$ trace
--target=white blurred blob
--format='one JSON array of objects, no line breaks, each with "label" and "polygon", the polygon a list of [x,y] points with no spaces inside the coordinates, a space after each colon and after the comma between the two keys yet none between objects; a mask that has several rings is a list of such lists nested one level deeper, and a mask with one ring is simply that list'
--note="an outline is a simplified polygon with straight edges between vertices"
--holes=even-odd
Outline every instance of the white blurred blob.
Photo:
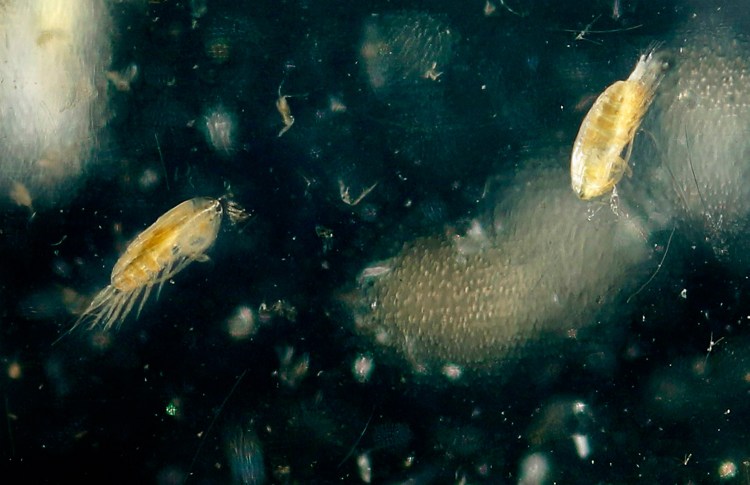
[{"label": "white blurred blob", "polygon": [[359,354],[355,359],[352,366],[352,372],[354,377],[357,382],[362,383],[368,382],[374,369],[374,360],[370,355],[364,354]]},{"label": "white blurred blob", "polygon": [[23,373],[22,368],[20,364],[17,360],[13,360],[8,364],[7,369],[7,376],[13,380],[17,380],[21,378]]},{"label": "white blurred blob", "polygon": [[456,381],[461,378],[463,372],[461,367],[457,365],[453,364],[447,364],[442,367],[442,374],[451,381]]},{"label": "white blurred blob", "polygon": [[547,483],[550,472],[550,464],[548,458],[542,453],[534,453],[524,457],[520,465],[518,485],[539,485]]},{"label": "white blurred blob", "polygon": [[34,212],[31,195],[30,194],[27,187],[25,185],[18,182],[13,182],[11,188],[9,195],[12,201],[21,206],[28,208],[31,213]]},{"label": "white blurred blob", "polygon": [[734,462],[730,460],[726,460],[719,465],[718,472],[719,478],[726,480],[732,479],[736,477],[738,470],[737,466]]},{"label": "white blurred blob", "polygon": [[329,98],[329,111],[332,113],[343,113],[347,111],[347,105],[343,102],[342,98],[338,96],[330,95]]},{"label": "white blurred blob", "polygon": [[371,483],[372,479],[372,469],[369,454],[366,452],[357,456],[357,465],[361,481],[365,483]]},{"label": "white blurred blob", "polygon": [[70,193],[96,145],[97,133],[107,120],[106,104],[106,69],[110,63],[111,49],[109,36],[112,31],[110,19],[103,0],[40,0],[32,2],[24,0],[0,1],[0,80],[0,137],[3,141],[3,157],[0,161],[0,179],[11,179],[25,185],[34,198],[55,200]]},{"label": "white blurred blob", "polygon": [[234,115],[229,112],[222,106],[217,106],[210,110],[205,116],[204,130],[208,141],[211,146],[218,154],[230,156],[234,151],[235,147],[236,125],[236,120]]},{"label": "white blurred blob", "polygon": [[161,181],[161,176],[155,169],[151,168],[146,168],[141,174],[138,180],[138,185],[141,190],[145,192],[151,191],[157,187]]},{"label": "white blurred blob", "polygon": [[588,436],[581,434],[577,433],[572,435],[572,439],[576,449],[578,455],[582,460],[590,456],[591,450],[589,441]]},{"label": "white blurred blob", "polygon": [[236,340],[243,340],[257,333],[258,327],[255,315],[252,309],[245,305],[241,305],[236,308],[234,312],[227,321],[227,331],[232,338]]}]

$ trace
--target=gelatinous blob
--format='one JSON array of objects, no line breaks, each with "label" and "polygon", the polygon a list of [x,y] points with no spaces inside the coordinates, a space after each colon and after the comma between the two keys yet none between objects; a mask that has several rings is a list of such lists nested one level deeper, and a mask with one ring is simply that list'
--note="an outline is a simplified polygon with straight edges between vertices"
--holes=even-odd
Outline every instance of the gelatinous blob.
[{"label": "gelatinous blob", "polygon": [[[682,230],[695,242],[706,241],[717,256],[732,255],[734,267],[746,260],[748,221],[750,211],[750,142],[750,69],[750,38],[739,28],[735,31],[724,18],[716,12],[709,15],[696,15],[666,44],[674,53],[674,68],[668,72],[653,107],[654,116],[649,116],[643,127],[653,134],[653,140],[642,144],[634,155],[640,160],[650,160],[650,171],[646,176],[655,206],[652,211],[654,218],[668,216],[679,222]],[[669,220],[665,220],[665,227],[674,223]]]},{"label": "gelatinous blob", "polygon": [[567,338],[576,338],[580,330],[624,309],[619,304],[641,280],[636,269],[647,256],[646,244],[635,220],[616,216],[606,209],[591,217],[569,190],[566,174],[560,170],[539,169],[523,172],[502,196],[495,210],[494,234],[470,252],[453,238],[427,237],[406,243],[399,254],[362,271],[356,291],[347,299],[353,312],[356,331],[369,336],[377,345],[398,355],[417,373],[440,374],[460,368],[458,379],[468,371],[498,371],[506,363],[537,354]]}]

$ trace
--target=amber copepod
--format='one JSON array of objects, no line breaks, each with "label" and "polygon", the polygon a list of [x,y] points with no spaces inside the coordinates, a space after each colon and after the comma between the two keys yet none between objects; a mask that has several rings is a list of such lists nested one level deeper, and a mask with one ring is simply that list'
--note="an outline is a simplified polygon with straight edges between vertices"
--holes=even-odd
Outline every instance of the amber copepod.
[{"label": "amber copepod", "polygon": [[111,284],[99,292],[76,322],[74,328],[84,321],[90,320],[90,329],[101,324],[106,331],[122,322],[132,310],[137,300],[141,298],[138,310],[139,315],[155,284],[161,290],[162,285],[194,261],[208,261],[205,253],[214,243],[221,225],[223,208],[219,199],[200,197],[184,201],[161,216],[149,227],[138,235],[128,246],[113,268],[111,276]]},{"label": "amber copepod", "polygon": [[580,199],[587,200],[600,196],[612,191],[624,174],[629,171],[628,161],[636,132],[654,97],[657,88],[664,75],[667,65],[663,59],[655,54],[655,45],[646,54],[642,55],[627,80],[616,82],[607,88],[597,99],[583,121],[575,141],[571,158],[571,186]]}]

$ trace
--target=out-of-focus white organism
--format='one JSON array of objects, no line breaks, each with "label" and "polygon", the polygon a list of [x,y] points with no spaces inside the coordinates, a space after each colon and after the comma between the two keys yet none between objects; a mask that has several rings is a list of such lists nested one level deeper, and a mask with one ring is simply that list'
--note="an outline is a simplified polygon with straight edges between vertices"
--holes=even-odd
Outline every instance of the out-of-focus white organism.
[{"label": "out-of-focus white organism", "polygon": [[252,309],[246,305],[241,305],[236,308],[234,312],[227,321],[227,330],[230,336],[236,340],[242,340],[255,334],[258,328],[258,327],[255,315]]},{"label": "out-of-focus white organism", "polygon": [[15,380],[19,380],[22,376],[22,368],[18,360],[13,359],[8,365],[7,368],[7,375],[10,379]]},{"label": "out-of-focus white organism", "polygon": [[587,458],[591,453],[591,449],[590,442],[588,436],[580,433],[576,433],[572,435],[573,443],[575,447],[577,455],[582,459]]},{"label": "out-of-focus white organism", "polygon": [[157,170],[150,168],[145,168],[138,178],[138,187],[143,191],[150,191],[156,188],[162,180],[161,176]]},{"label": "out-of-focus white organism", "polygon": [[489,0],[486,0],[485,5],[483,9],[483,12],[485,16],[490,16],[494,14],[496,12],[497,8],[494,3]]},{"label": "out-of-focus white organism", "polygon": [[548,482],[550,471],[550,465],[548,457],[544,454],[539,452],[530,454],[523,458],[520,465],[518,485],[541,485]]},{"label": "out-of-focus white organism", "polygon": [[375,366],[373,358],[367,354],[359,354],[354,360],[352,367],[352,373],[356,381],[360,383],[364,383],[368,382]]},{"label": "out-of-focus white organism", "polygon": [[17,182],[13,182],[10,191],[9,196],[17,205],[25,207],[29,209],[30,213],[34,214],[34,207],[33,209],[32,199],[28,189],[24,184]]},{"label": "out-of-focus white organism", "polygon": [[734,462],[730,460],[727,460],[722,462],[719,466],[718,471],[718,475],[720,479],[725,480],[733,479],[737,476],[738,468]]},{"label": "out-of-focus white organism", "polygon": [[329,98],[329,111],[332,113],[343,113],[347,111],[347,106],[343,101],[341,97],[332,95]]},{"label": "out-of-focus white organism", "polygon": [[359,473],[360,480],[365,483],[369,484],[372,480],[372,467],[370,458],[369,453],[365,452],[357,456],[357,460],[356,460]]},{"label": "out-of-focus white organism", "polygon": [[106,73],[111,57],[110,37],[112,30],[111,21],[103,0],[8,0],[0,3],[0,80],[0,137],[3,141],[3,156],[0,162],[0,177],[15,180],[25,185],[36,200],[57,200],[60,196],[70,194],[97,144],[97,134],[107,121]]},{"label": "out-of-focus white organism", "polygon": [[205,116],[204,129],[207,139],[212,148],[218,153],[224,155],[231,155],[235,149],[236,125],[236,120],[234,116],[221,105],[211,109]]},{"label": "out-of-focus white organism", "polygon": [[444,365],[441,370],[442,374],[450,381],[458,381],[461,377],[463,375],[463,371],[461,367],[455,364],[449,364]]}]

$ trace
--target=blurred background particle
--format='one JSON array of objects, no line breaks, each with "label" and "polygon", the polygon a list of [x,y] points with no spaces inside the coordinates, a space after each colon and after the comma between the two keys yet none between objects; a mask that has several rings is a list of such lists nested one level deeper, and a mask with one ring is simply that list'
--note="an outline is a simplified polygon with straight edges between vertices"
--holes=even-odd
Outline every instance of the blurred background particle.
[{"label": "blurred background particle", "polygon": [[458,38],[447,24],[445,18],[433,16],[426,12],[407,11],[380,15],[373,15],[365,25],[360,52],[373,91],[387,93],[403,85],[411,85],[420,83],[420,79],[430,79],[430,74],[443,69],[451,60],[454,44]]},{"label": "blurred background particle", "polygon": [[261,485],[266,483],[266,468],[262,444],[257,435],[250,425],[244,426],[236,425],[233,431],[229,431],[229,436],[226,442],[226,452],[232,475],[232,483],[244,485]]},{"label": "blurred background particle", "polygon": [[242,340],[254,335],[258,328],[258,323],[252,309],[248,306],[244,305],[240,305],[235,310],[233,314],[227,319],[227,331],[232,338],[236,340]]},{"label": "blurred background particle", "polygon": [[207,136],[210,146],[219,154],[225,156],[231,156],[235,150],[236,138],[237,135],[236,118],[222,106],[217,106],[208,110],[204,118],[203,128]]}]

